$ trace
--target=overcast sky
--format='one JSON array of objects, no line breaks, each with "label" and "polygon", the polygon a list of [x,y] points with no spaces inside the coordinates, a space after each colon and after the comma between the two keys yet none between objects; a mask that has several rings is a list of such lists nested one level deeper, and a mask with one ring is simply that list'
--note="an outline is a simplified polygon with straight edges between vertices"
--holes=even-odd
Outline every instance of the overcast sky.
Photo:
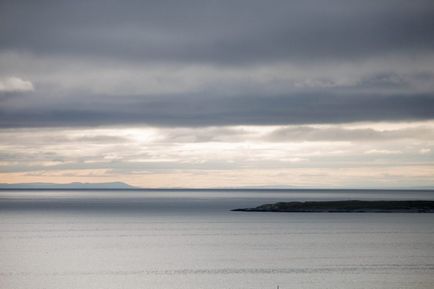
[{"label": "overcast sky", "polygon": [[430,0],[329,1],[325,0],[283,1],[230,0],[206,1],[114,1],[42,1],[1,0],[0,5],[0,182],[89,182],[124,181],[137,186],[154,187],[298,186],[303,187],[434,187],[434,2]]}]

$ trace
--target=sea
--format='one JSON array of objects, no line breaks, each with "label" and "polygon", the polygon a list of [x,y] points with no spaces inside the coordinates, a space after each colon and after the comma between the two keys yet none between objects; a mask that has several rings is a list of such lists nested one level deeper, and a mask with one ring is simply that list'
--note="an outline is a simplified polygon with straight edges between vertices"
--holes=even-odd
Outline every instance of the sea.
[{"label": "sea", "polygon": [[0,289],[252,289],[328,289],[399,289],[434,288],[434,214],[413,213],[296,213],[234,212],[230,209],[251,207],[279,201],[345,200],[434,200],[434,191],[410,190],[245,190],[0,190]]}]

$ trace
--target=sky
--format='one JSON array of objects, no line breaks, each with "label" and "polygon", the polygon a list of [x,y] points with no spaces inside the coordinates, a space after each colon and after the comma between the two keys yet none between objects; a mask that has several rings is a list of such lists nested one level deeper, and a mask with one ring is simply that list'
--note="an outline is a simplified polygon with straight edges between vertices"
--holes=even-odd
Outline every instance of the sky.
[{"label": "sky", "polygon": [[121,181],[140,187],[240,187],[251,186],[325,188],[407,188],[434,187],[434,2],[430,0],[395,0],[361,1],[348,0],[260,1],[255,0],[183,1],[96,0],[58,1],[0,0],[0,183],[52,182],[56,183]]}]

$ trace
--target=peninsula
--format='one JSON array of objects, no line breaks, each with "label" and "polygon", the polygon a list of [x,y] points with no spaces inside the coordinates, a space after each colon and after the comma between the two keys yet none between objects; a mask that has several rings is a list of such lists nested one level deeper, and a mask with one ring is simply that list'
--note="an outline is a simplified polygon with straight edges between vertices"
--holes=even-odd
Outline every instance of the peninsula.
[{"label": "peninsula", "polygon": [[235,209],[231,211],[252,212],[302,212],[325,213],[405,213],[434,213],[434,201],[371,201],[347,200],[345,201],[319,201],[297,202],[281,202],[270,204],[266,204],[253,208],[247,208]]}]

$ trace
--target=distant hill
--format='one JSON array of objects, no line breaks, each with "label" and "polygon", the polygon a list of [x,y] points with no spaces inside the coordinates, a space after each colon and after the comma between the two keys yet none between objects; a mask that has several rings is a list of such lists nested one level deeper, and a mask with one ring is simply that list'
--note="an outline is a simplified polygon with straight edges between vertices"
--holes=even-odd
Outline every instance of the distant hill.
[{"label": "distant hill", "polygon": [[122,182],[93,183],[86,183],[75,182],[71,183],[64,184],[46,183],[28,183],[6,184],[0,184],[0,189],[133,189],[137,188]]}]

